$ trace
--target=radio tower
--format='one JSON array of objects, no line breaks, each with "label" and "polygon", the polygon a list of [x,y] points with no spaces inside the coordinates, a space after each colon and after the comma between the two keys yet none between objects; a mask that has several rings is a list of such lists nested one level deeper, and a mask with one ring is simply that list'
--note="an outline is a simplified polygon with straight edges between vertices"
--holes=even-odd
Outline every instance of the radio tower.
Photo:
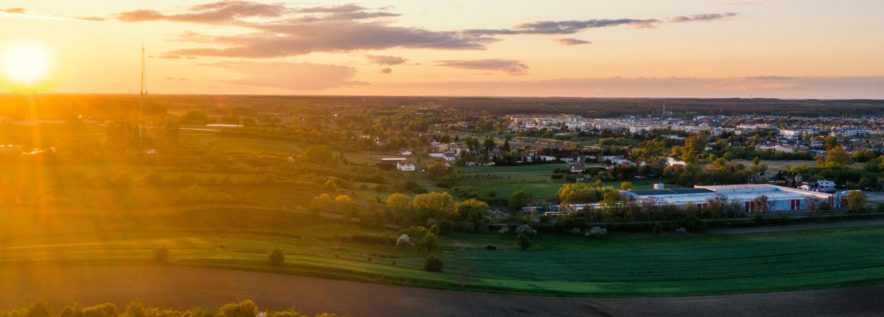
[{"label": "radio tower", "polygon": [[143,145],[143,111],[145,91],[145,52],[144,45],[142,42],[141,55],[141,67],[140,90],[140,95],[138,117],[138,132],[139,146]]}]

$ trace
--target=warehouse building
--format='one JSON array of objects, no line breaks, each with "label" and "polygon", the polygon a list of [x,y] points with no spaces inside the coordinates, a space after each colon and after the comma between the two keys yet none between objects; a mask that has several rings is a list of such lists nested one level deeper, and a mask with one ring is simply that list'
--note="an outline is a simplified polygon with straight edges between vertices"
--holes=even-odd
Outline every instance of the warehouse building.
[{"label": "warehouse building", "polygon": [[727,202],[739,204],[747,212],[752,212],[760,208],[757,204],[761,203],[760,197],[765,197],[768,205],[768,210],[773,212],[805,210],[814,206],[819,206],[823,203],[827,203],[834,208],[841,208],[840,203],[843,192],[833,193],[825,193],[767,184],[746,184],[742,185],[696,186],[694,188],[676,189],[662,189],[627,191],[622,192],[623,195],[638,202],[685,207],[692,205],[701,208],[706,207],[710,200],[718,198],[726,198]]}]

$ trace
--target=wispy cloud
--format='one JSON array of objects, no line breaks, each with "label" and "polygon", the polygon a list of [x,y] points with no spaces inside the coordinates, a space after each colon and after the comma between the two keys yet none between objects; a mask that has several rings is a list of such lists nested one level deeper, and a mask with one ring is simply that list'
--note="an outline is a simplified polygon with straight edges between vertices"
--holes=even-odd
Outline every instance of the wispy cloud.
[{"label": "wispy cloud", "polygon": [[592,44],[590,43],[592,42],[579,39],[571,38],[556,38],[558,39],[554,39],[554,41],[562,45],[569,46],[579,45]]},{"label": "wispy cloud", "polygon": [[520,61],[503,59],[483,59],[481,60],[443,60],[434,62],[438,66],[442,66],[462,69],[479,70],[503,72],[513,75],[520,75],[525,73],[529,68],[527,65]]},{"label": "wispy cloud", "polygon": [[396,56],[382,55],[367,55],[366,57],[373,63],[380,65],[387,65],[389,66],[404,64],[407,60],[404,58]]},{"label": "wispy cloud", "polygon": [[725,13],[713,13],[701,14],[682,16],[677,16],[670,19],[670,22],[675,23],[700,22],[706,22],[725,19],[738,16],[738,13],[730,12]]},{"label": "wispy cloud", "polygon": [[603,19],[581,20],[555,21],[542,21],[519,24],[512,28],[506,29],[470,29],[463,32],[468,34],[479,35],[507,35],[530,34],[572,34],[589,29],[623,26],[627,26],[635,28],[649,28],[662,21],[655,19],[625,19]]},{"label": "wispy cloud", "polygon": [[[489,29],[472,29],[441,31],[412,27],[393,25],[391,19],[400,15],[384,7],[373,9],[355,4],[348,4],[332,6],[293,6],[283,3],[261,3],[244,0],[214,2],[188,7],[181,11],[165,12],[154,10],[137,10],[119,13],[114,18],[127,22],[168,21],[216,25],[220,23],[241,27],[250,31],[236,35],[214,36],[193,33],[189,34],[190,42],[210,44],[205,47],[193,47],[169,52],[170,55],[260,58],[275,58],[302,55],[314,52],[343,52],[357,50],[381,50],[395,48],[469,50],[485,50],[487,45],[501,40],[500,36],[529,34],[542,35],[558,35],[573,34],[591,29],[617,27],[650,28],[668,21],[683,22],[715,19],[715,15],[701,15],[677,17],[670,20],[625,18],[554,21],[540,21],[518,24],[511,28]],[[581,45],[589,42],[576,39],[559,39],[559,43],[565,45]]]},{"label": "wispy cloud", "polygon": [[0,9],[0,18],[15,18],[24,19],[47,20],[72,21],[103,21],[105,18],[97,17],[77,17],[54,15],[45,15],[31,12],[25,8],[17,7],[11,8]]}]

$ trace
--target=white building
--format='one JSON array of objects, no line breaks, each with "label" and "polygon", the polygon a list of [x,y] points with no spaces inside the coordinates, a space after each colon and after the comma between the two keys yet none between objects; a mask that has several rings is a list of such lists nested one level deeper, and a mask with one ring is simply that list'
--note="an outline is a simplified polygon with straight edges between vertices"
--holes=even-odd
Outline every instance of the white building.
[{"label": "white building", "polygon": [[407,161],[400,161],[396,163],[396,168],[398,171],[407,172],[413,172],[416,170],[415,165]]},{"label": "white building", "polygon": [[818,206],[825,201],[835,208],[840,208],[840,200],[835,198],[839,195],[766,184],[746,184],[742,185],[698,186],[692,188],[680,189],[625,191],[625,195],[640,202],[649,202],[660,205],[670,205],[684,207],[692,205],[701,208],[708,206],[709,201],[721,197],[725,198],[728,203],[735,203],[741,206],[741,210],[752,213],[761,207],[756,204],[760,203],[759,198],[766,197],[769,211],[774,212],[807,210],[810,206]]}]

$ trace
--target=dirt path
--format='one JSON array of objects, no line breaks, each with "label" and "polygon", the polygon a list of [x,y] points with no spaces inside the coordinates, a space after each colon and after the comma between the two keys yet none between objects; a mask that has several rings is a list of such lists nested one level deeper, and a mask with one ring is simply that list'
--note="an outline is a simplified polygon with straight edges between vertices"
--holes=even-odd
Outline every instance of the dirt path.
[{"label": "dirt path", "polygon": [[581,298],[547,297],[478,293],[390,286],[275,274],[195,268],[148,266],[37,266],[33,267],[1,266],[0,271],[0,307],[22,306],[41,298],[55,306],[77,303],[84,305],[106,302],[112,302],[122,307],[129,301],[139,301],[148,305],[178,308],[197,306],[215,308],[224,303],[252,299],[262,308],[280,309],[294,307],[306,313],[325,311],[361,316],[713,316],[875,316],[884,310],[884,285],[837,289],[761,294],[671,298]]}]

